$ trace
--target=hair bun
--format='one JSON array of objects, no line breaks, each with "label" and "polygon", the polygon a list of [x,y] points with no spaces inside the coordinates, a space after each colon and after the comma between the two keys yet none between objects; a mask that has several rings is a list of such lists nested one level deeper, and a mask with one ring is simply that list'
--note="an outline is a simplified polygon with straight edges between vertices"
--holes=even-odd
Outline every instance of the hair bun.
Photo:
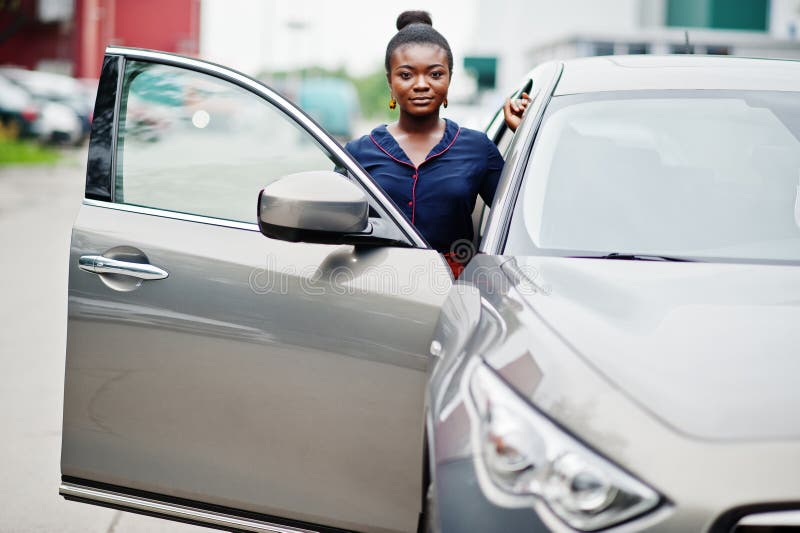
[{"label": "hair bun", "polygon": [[411,24],[426,24],[432,26],[432,20],[431,16],[427,11],[417,10],[409,10],[401,13],[398,17],[396,23],[397,30],[399,31]]}]

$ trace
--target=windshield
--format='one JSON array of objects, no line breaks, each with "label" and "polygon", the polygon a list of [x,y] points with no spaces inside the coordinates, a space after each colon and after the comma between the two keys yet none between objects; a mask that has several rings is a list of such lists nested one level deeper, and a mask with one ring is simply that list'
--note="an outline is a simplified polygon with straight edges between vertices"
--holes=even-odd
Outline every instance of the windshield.
[{"label": "windshield", "polygon": [[513,255],[551,254],[576,255],[619,253],[701,258],[792,261],[800,259],[800,93],[780,92],[698,91],[639,91],[553,97],[540,129],[512,217],[505,253]]}]

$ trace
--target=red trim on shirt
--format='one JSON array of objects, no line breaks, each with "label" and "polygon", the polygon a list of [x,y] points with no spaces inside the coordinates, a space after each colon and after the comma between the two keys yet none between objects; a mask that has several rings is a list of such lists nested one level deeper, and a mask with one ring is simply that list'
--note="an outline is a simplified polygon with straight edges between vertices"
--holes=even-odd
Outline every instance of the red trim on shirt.
[{"label": "red trim on shirt", "polygon": [[420,165],[420,166],[429,160],[442,154],[448,150],[454,143],[458,137],[460,133],[461,128],[459,126],[459,128],[456,132],[453,139],[452,140],[444,149],[439,152],[435,154],[431,155],[423,161]]},{"label": "red trim on shirt", "polygon": [[369,137],[375,145],[380,150],[393,160],[399,163],[410,167],[414,169],[416,173],[411,177],[413,178],[411,208],[412,206],[411,221],[413,226],[415,218],[416,199],[415,192],[417,183],[419,176],[419,168],[428,161],[443,154],[452,147],[459,135],[462,128],[459,127],[450,143],[439,152],[431,155],[421,162],[419,166],[416,166],[411,163],[401,160],[393,156],[376,141],[376,140],[371,133]]},{"label": "red trim on shirt", "polygon": [[415,195],[415,191],[418,179],[418,175],[419,171],[417,169],[413,176],[412,195],[412,214],[411,221],[413,225],[415,218],[416,199]]},{"label": "red trim on shirt", "polygon": [[416,167],[412,164],[408,162],[403,161],[393,156],[378,143],[370,133],[370,138],[375,145],[383,152],[392,159],[397,162],[413,168],[416,170]]}]

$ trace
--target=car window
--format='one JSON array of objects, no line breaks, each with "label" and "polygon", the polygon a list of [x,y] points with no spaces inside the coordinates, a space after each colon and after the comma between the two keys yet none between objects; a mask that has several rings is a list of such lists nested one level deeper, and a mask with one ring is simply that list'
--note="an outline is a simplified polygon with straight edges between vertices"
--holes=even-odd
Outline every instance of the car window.
[{"label": "car window", "polygon": [[307,132],[269,102],[241,87],[206,74],[167,65],[137,61],[127,61],[121,98],[114,196],[114,202],[255,224],[257,196],[262,187],[287,174],[312,170],[327,170],[341,164]]},{"label": "car window", "polygon": [[554,99],[540,129],[514,213],[505,253],[525,254],[540,250],[612,252],[750,260],[800,260],[800,115],[797,111],[800,94],[787,92],[680,91],[646,92],[640,93],[560,96]]}]

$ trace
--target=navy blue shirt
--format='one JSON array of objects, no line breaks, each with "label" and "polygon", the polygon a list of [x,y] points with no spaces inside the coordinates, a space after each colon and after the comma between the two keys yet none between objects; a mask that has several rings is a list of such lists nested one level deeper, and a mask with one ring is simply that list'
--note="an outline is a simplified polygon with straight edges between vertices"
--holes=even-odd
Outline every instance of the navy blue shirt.
[{"label": "navy blue shirt", "polygon": [[433,248],[444,253],[449,252],[452,244],[458,239],[473,239],[473,226],[471,216],[478,193],[491,206],[504,161],[497,149],[484,133],[461,127],[447,119],[443,137],[418,167],[414,165],[384,125],[378,126],[370,134],[349,142],[345,148],[354,157],[385,191]]}]

